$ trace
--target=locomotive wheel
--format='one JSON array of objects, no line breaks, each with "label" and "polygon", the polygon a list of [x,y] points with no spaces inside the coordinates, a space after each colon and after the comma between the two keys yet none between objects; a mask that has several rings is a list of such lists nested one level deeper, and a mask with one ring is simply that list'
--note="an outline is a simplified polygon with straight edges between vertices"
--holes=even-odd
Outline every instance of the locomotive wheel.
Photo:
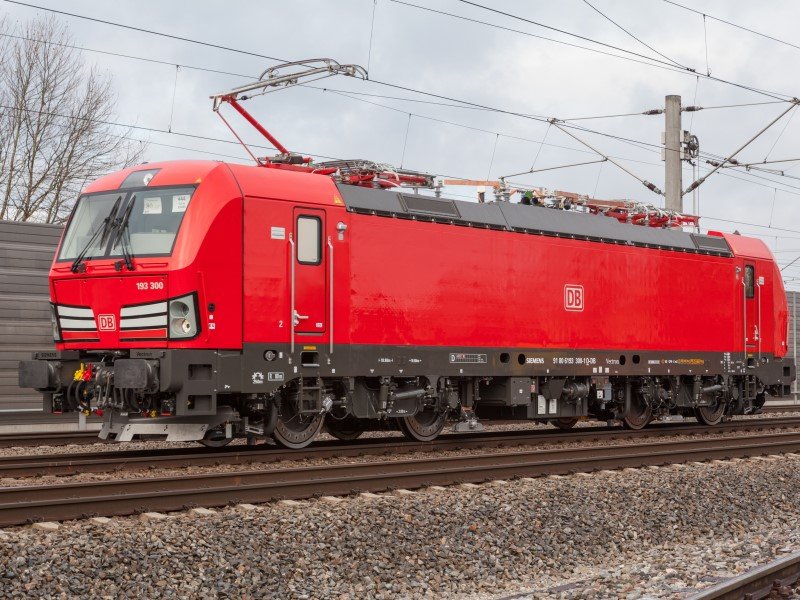
[{"label": "locomotive wheel", "polygon": [[208,436],[203,439],[198,441],[201,445],[211,448],[218,448],[223,447],[229,444],[233,439],[224,437],[216,438],[208,437]]},{"label": "locomotive wheel", "polygon": [[703,406],[695,408],[695,414],[698,421],[704,425],[711,426],[718,424],[724,416],[726,405],[718,399],[714,403],[709,406]]},{"label": "locomotive wheel", "polygon": [[349,441],[354,440],[360,436],[364,431],[358,428],[351,423],[339,423],[334,421],[328,420],[325,428],[328,433],[335,438],[342,441]]},{"label": "locomotive wheel", "polygon": [[432,441],[440,434],[446,424],[447,416],[447,412],[438,412],[432,408],[426,408],[425,410],[409,417],[402,417],[397,420],[400,429],[407,438],[424,442]]},{"label": "locomotive wheel", "polygon": [[208,430],[203,439],[197,441],[202,445],[212,448],[219,448],[227,445],[234,439],[225,436],[225,428],[224,425]]},{"label": "locomotive wheel", "polygon": [[324,415],[303,415],[298,413],[296,405],[291,402],[285,402],[277,421],[273,435],[277,443],[289,449],[301,449],[312,443],[322,429],[325,419]]},{"label": "locomotive wheel", "polygon": [[577,422],[578,422],[578,418],[564,417],[550,420],[549,422],[556,427],[563,430],[568,430],[574,427]]},{"label": "locomotive wheel", "polygon": [[652,410],[640,395],[636,394],[632,398],[630,410],[628,414],[622,421],[624,427],[633,430],[639,430],[646,426],[652,419]]}]

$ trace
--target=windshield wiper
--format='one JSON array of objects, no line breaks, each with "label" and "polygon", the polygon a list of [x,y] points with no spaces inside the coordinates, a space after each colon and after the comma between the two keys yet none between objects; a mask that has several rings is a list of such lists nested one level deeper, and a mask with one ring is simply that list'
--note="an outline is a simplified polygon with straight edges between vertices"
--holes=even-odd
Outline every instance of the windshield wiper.
[{"label": "windshield wiper", "polygon": [[91,247],[98,236],[102,234],[100,241],[100,247],[106,241],[113,228],[114,218],[122,199],[122,195],[120,195],[115,202],[109,213],[102,222],[100,227],[97,228],[87,243],[75,258],[71,265],[71,272],[75,273],[80,272],[84,272],[86,268],[84,261],[86,254]]},{"label": "windshield wiper", "polygon": [[[134,271],[132,245],[130,237],[130,233],[128,228],[130,217],[136,196],[134,194],[131,198],[121,219],[115,219],[115,224],[117,228],[117,234],[115,242],[112,246],[119,244],[122,252],[124,263],[128,270]],[[122,267],[123,261],[118,261],[115,265],[116,270],[121,271]]]}]

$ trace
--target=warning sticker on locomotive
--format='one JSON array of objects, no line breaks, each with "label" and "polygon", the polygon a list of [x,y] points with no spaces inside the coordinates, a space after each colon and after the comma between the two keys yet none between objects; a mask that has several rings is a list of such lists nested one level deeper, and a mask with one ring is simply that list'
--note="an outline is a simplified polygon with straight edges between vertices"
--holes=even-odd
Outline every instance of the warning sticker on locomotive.
[{"label": "warning sticker on locomotive", "polygon": [[188,205],[190,199],[190,195],[184,194],[178,195],[173,195],[172,210],[173,213],[180,212],[185,212]]},{"label": "warning sticker on locomotive", "polygon": [[465,363],[476,364],[487,364],[487,354],[467,353],[451,353],[449,356],[449,362],[461,364]]},{"label": "warning sticker on locomotive", "polygon": [[143,214],[162,214],[162,205],[160,197],[145,197],[143,203]]},{"label": "warning sticker on locomotive", "polygon": [[285,228],[282,227],[272,226],[270,231],[271,239],[284,240],[286,237],[285,232],[286,234]]}]

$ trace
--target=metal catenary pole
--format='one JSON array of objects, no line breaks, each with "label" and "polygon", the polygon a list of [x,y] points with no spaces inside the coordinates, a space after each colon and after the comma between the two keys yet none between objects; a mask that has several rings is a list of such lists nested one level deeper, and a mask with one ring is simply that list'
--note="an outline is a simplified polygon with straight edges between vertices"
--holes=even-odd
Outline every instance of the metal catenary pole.
[{"label": "metal catenary pole", "polygon": [[682,195],[683,195],[682,182],[681,141],[681,95],[667,95],[665,101],[665,206],[667,210],[682,212],[683,208]]}]

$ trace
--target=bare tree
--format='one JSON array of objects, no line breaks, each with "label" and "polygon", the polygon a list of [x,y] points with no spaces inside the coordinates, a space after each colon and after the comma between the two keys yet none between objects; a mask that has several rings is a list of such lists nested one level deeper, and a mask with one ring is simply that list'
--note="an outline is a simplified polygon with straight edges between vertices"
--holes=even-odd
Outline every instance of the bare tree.
[{"label": "bare tree", "polygon": [[73,47],[68,28],[51,17],[32,21],[12,28],[0,21],[0,30],[10,34],[0,46],[0,219],[54,223],[63,222],[81,189],[90,181],[105,173],[137,163],[145,146],[114,125],[114,97],[111,79],[86,66],[79,51]]}]

